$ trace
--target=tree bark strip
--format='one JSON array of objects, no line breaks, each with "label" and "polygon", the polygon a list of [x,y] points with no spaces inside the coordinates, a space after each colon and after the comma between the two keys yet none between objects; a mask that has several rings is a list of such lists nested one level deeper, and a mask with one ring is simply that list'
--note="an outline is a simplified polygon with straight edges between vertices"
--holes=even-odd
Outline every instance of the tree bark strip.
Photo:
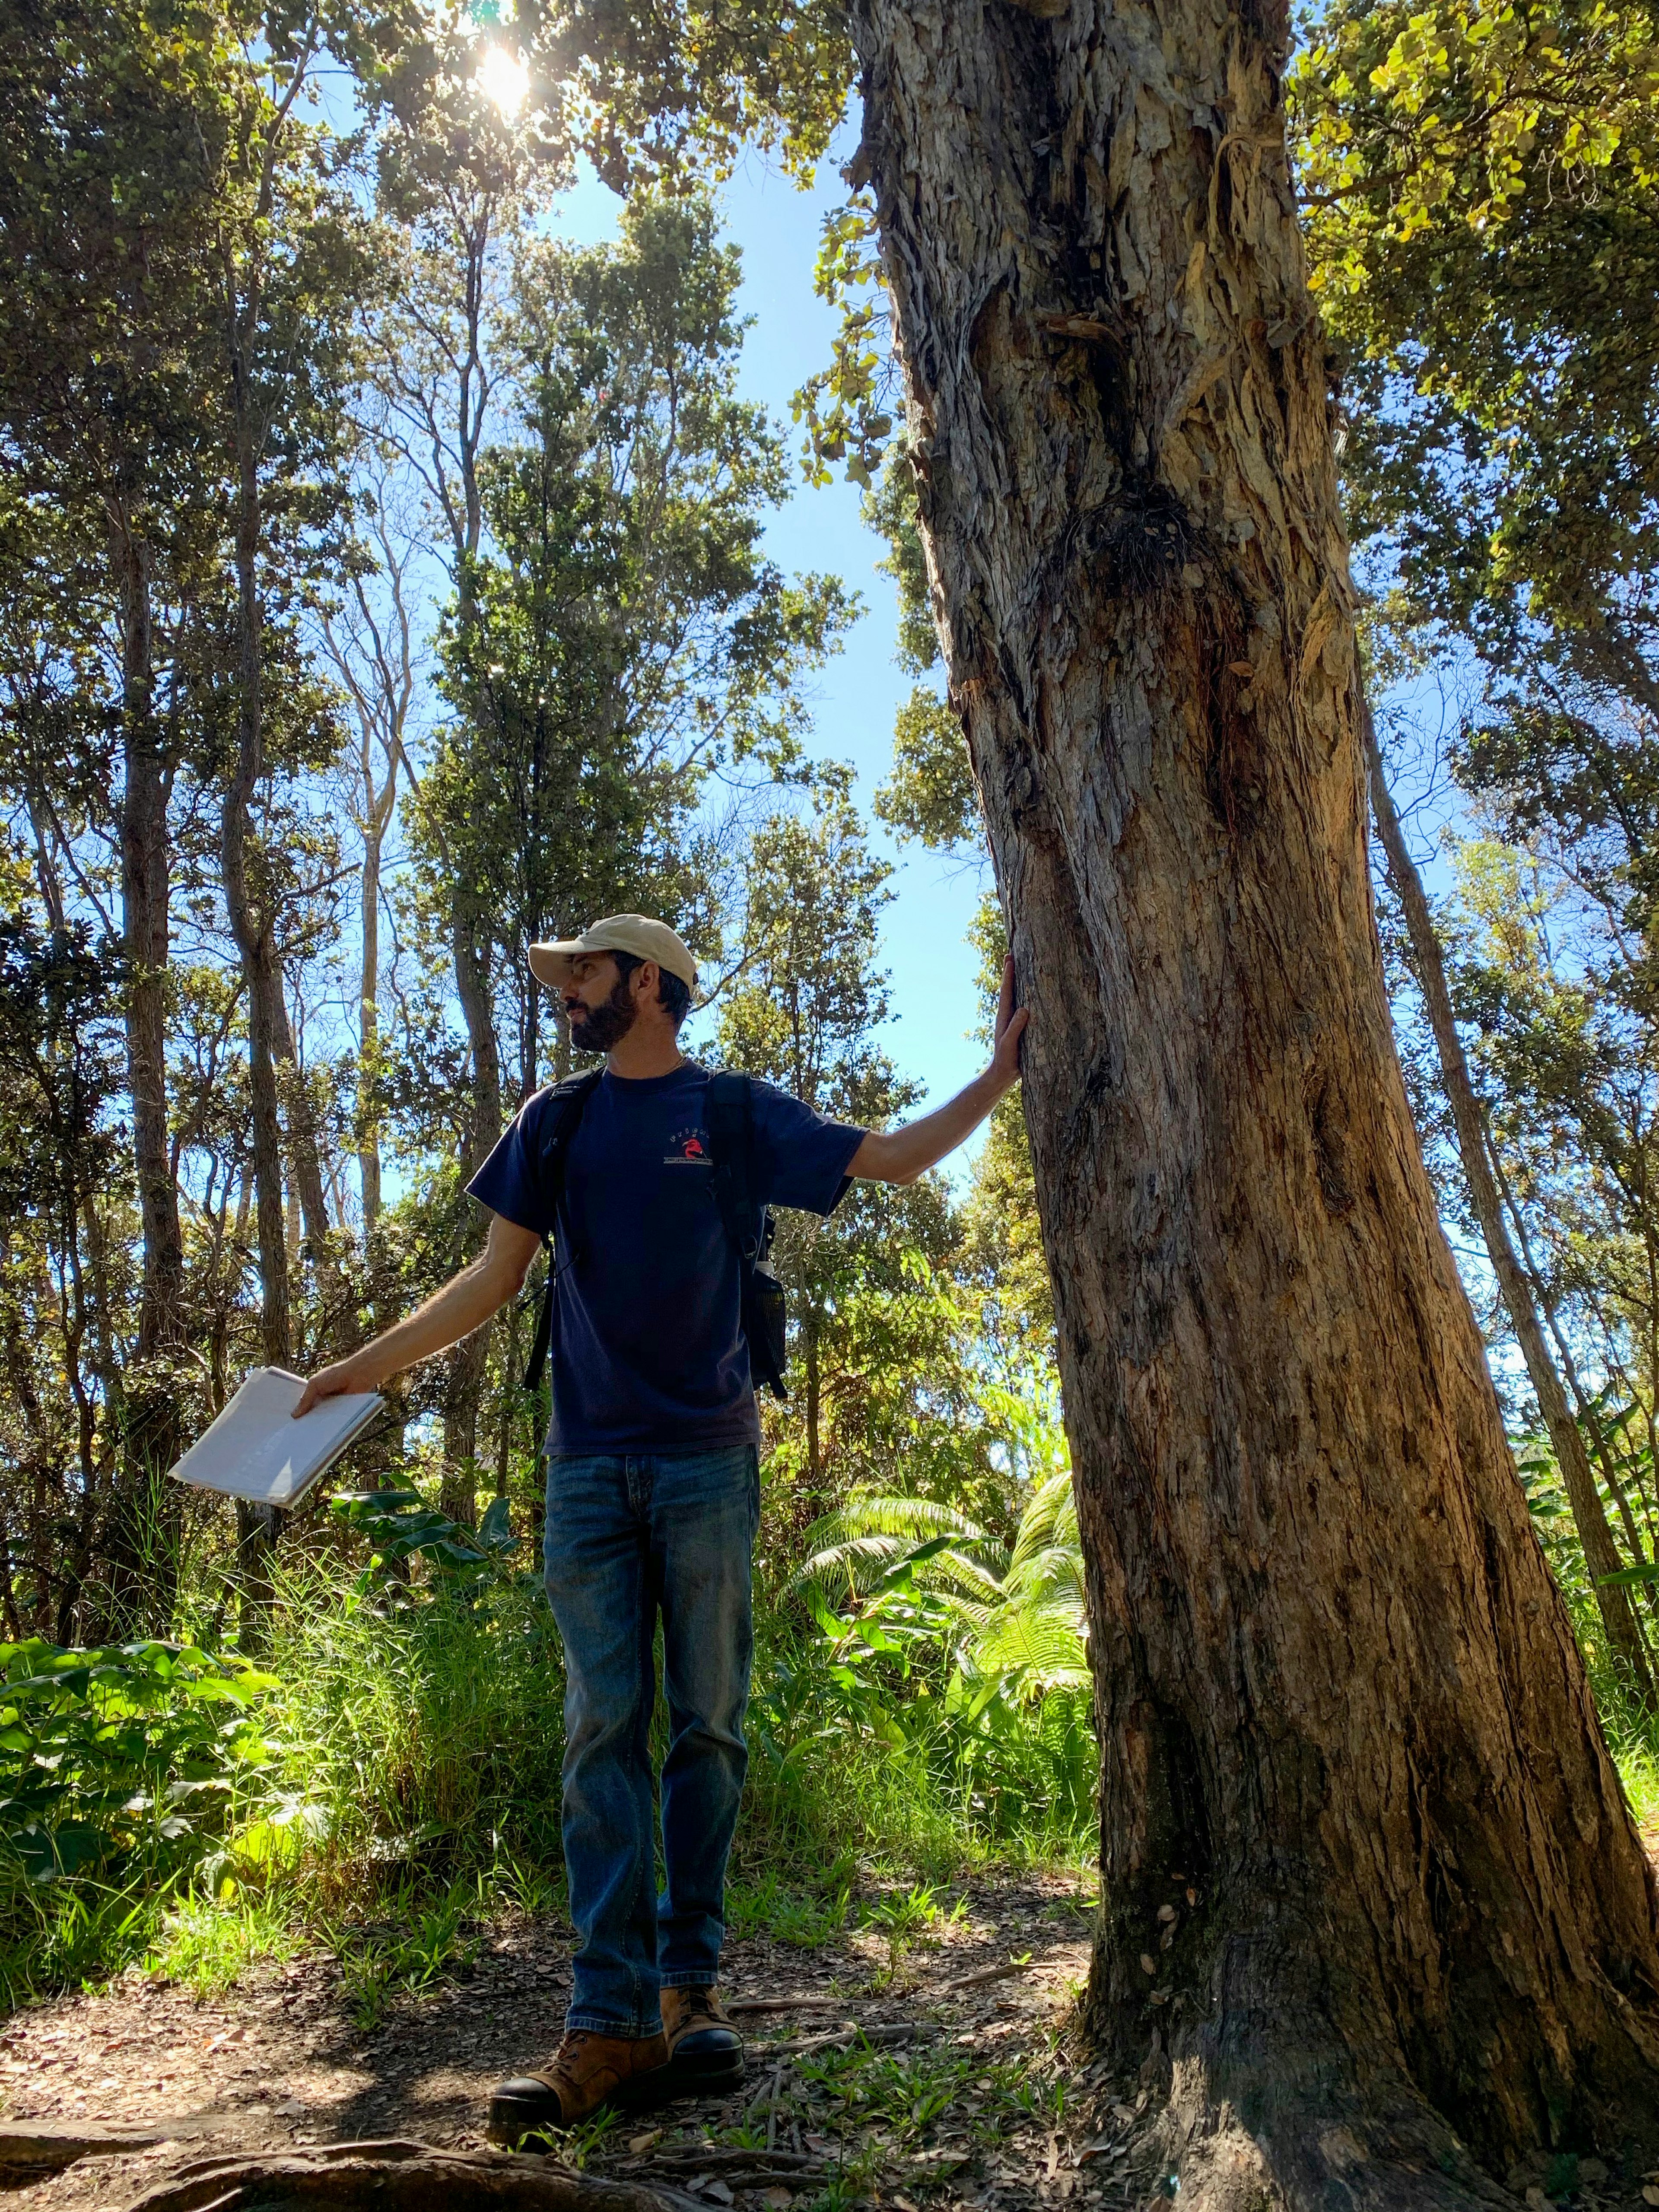
[{"label": "tree bark strip", "polygon": [[1564,1482],[1608,1641],[1635,1693],[1644,1704],[1652,1702],[1653,1686],[1648,1655],[1626,1589],[1606,1586],[1605,1578],[1625,1568],[1603,1507],[1586,1447],[1547,1345],[1529,1285],[1509,1235],[1488,1153],[1485,1121],[1457,1031],[1439,942],[1419,872],[1413,860],[1389,787],[1368,706],[1360,699],[1358,713],[1367,754],[1373,814],[1407,922],[1415,973],[1428,1014],[1466,1182],[1486,1249]]},{"label": "tree bark strip", "polygon": [[1308,296],[1283,136],[1284,15],[1218,0],[1072,0],[1031,11],[994,0],[854,0],[851,24],[864,70],[865,143],[906,380],[927,553],[953,699],[963,719],[1030,1023],[1024,1085],[1084,1538],[1102,1743],[1103,1902],[1087,2011],[1107,2049],[1169,2087],[1165,2142],[1184,2203],[1399,2208],[1498,2201],[1480,2170],[1541,2145],[1655,2138],[1659,2099],[1659,1910],[1565,1613],[1527,1516],[1478,1332],[1439,1224],[1395,1060],[1368,873],[1358,680],[1319,334]]}]

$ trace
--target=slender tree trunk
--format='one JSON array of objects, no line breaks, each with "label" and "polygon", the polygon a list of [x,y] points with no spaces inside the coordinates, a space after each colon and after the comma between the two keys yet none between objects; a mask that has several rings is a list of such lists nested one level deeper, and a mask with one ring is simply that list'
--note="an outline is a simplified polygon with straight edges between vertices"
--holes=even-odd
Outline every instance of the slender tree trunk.
[{"label": "slender tree trunk", "polygon": [[[123,785],[119,827],[127,1071],[143,1246],[137,1355],[127,1370],[122,1494],[112,1518],[110,1582],[114,1633],[122,1634],[137,1599],[137,1563],[141,1545],[137,1520],[150,1498],[162,1496],[158,1481],[179,1455],[182,1436],[176,1381],[168,1366],[185,1342],[185,1255],[168,1128],[166,1074],[166,1025],[169,939],[168,764],[154,710],[153,612],[149,550],[118,520],[112,532],[122,608]],[[175,1544],[163,1540],[148,1599],[159,1620],[169,1616]],[[177,1511],[163,1508],[164,1536],[177,1534]]]},{"label": "slender tree trunk", "polygon": [[372,1237],[381,1212],[381,1163],[377,1114],[374,1103],[380,1049],[378,1012],[379,942],[378,914],[383,830],[371,812],[366,838],[362,884],[359,1071],[357,1110],[360,1186],[365,1238]]},{"label": "slender tree trunk", "polygon": [[284,1218],[282,1146],[276,1068],[279,1039],[287,1029],[266,890],[258,896],[249,876],[250,808],[263,764],[260,700],[260,614],[255,569],[259,527],[258,486],[250,450],[242,459],[236,547],[239,595],[238,757],[224,794],[222,813],[222,867],[228,918],[241,963],[247,994],[256,1225],[261,1278],[263,1344],[267,1364],[286,1364],[290,1356],[289,1280]]},{"label": "slender tree trunk", "polygon": [[[256,573],[262,526],[257,460],[247,384],[246,329],[255,319],[250,305],[232,353],[237,486],[235,559],[238,588],[237,757],[223,799],[221,820],[222,872],[230,925],[241,962],[247,997],[256,1229],[261,1281],[263,1347],[266,1364],[287,1366],[290,1357],[291,1329],[276,1058],[287,1030],[269,885],[250,880],[251,805],[263,768],[262,683],[262,613]],[[249,1655],[265,1648],[271,1599],[270,1559],[281,1522],[276,1511],[237,1501],[240,1641]]]},{"label": "slender tree trunk", "polygon": [[[454,371],[455,381],[443,400],[433,388],[404,397],[430,442],[430,483],[450,523],[457,629],[465,635],[475,617],[474,568],[482,534],[482,501],[477,466],[492,383],[483,351],[489,258],[496,210],[488,196],[458,222],[453,235],[460,265],[460,312],[465,336]],[[457,884],[450,920],[458,996],[467,1028],[472,1062],[473,1121],[462,1171],[469,1178],[500,1135],[502,1125],[500,1061],[490,994],[489,941]],[[476,1459],[477,1420],[490,1337],[487,1326],[455,1348],[447,1378],[443,1408],[444,1499],[453,1517],[471,1519],[471,1512],[458,1512],[472,1480],[460,1469]],[[459,1266],[477,1249],[483,1224],[462,1223],[454,1241],[453,1264]]]},{"label": "slender tree trunk", "polygon": [[[458,898],[453,914],[453,951],[458,991],[471,1049],[473,1117],[462,1169],[463,1182],[475,1172],[501,1134],[503,1124],[500,1059],[495,1029],[487,952],[480,944],[474,919]],[[452,1357],[443,1404],[443,1506],[453,1517],[471,1524],[476,1507],[476,1468],[477,1419],[492,1328],[487,1322],[462,1341]],[[453,1261],[458,1267],[478,1249],[483,1223],[462,1214]]]},{"label": "slender tree trunk", "polygon": [[123,787],[120,831],[124,951],[127,963],[125,1027],[135,1165],[143,1243],[138,1348],[140,1359],[177,1346],[183,1340],[184,1255],[177,1190],[172,1170],[166,1093],[166,995],[169,955],[169,854],[167,822],[167,763],[153,710],[153,627],[149,555],[146,548],[123,532],[118,541],[117,561],[123,600]]},{"label": "slender tree trunk", "polygon": [[277,1509],[239,1499],[236,1503],[237,1547],[237,1588],[239,1598],[239,1647],[244,1656],[258,1657],[269,1648],[270,1616],[274,1603],[273,1562],[283,1516]]},{"label": "slender tree trunk", "polygon": [[1647,1652],[1626,1589],[1606,1586],[1604,1578],[1629,1565],[1619,1553],[1583,1441],[1548,1349],[1528,1282],[1510,1240],[1487,1150],[1487,1131],[1456,1027],[1441,950],[1420,875],[1413,860],[1389,788],[1368,707],[1362,698],[1356,704],[1368,760],[1372,808],[1392,878],[1404,911],[1415,973],[1433,1033],[1443,1085],[1451,1110],[1466,1184],[1487,1252],[1563,1479],[1605,1631],[1616,1659],[1641,1701],[1651,1703],[1653,1686]]},{"label": "slender tree trunk", "polygon": [[281,1072],[280,1086],[285,1089],[287,1143],[293,1179],[300,1198],[306,1238],[312,1249],[313,1264],[325,1279],[334,1273],[329,1243],[331,1227],[316,1120],[282,988],[279,971],[277,995],[278,1022],[272,1046]]},{"label": "slender tree trunk", "polygon": [[[1645,1561],[1649,1556],[1632,1512],[1617,1459],[1602,1429],[1592,1397],[1584,1389],[1556,1308],[1531,1249],[1525,1218],[1504,1172],[1487,1129],[1487,1152],[1507,1218],[1513,1224],[1522,1269],[1553,1348],[1558,1369],[1575,1408],[1576,1417],[1589,1431],[1601,1476],[1614,1498],[1634,1560]],[[1651,1610],[1659,1595],[1650,1583],[1644,1591]]]},{"label": "slender tree trunk", "polygon": [[516,1300],[506,1310],[503,1353],[506,1372],[500,1400],[495,1491],[496,1498],[506,1498],[508,1493],[513,1437],[523,1359],[520,1345],[518,1304]]},{"label": "slender tree trunk", "polygon": [[963,718],[1030,1024],[1024,1086],[1083,1532],[1102,1744],[1103,1899],[1086,2014],[1109,2054],[1168,2089],[1161,2142],[1184,2205],[1413,2208],[1494,2200],[1479,2170],[1544,2144],[1655,2140],[1659,2124],[1659,1921],[1652,1881],[1597,1723],[1580,1654],[1524,1507],[1478,1332],[1439,1224],[1395,1057],[1367,867],[1358,681],[1319,335],[1308,297],[1282,133],[1285,21],[1214,0],[1169,0],[1157,13],[1115,0],[853,0],[866,113],[857,170],[872,177],[908,391],[925,540],[953,699]]},{"label": "slender tree trunk", "polygon": [[[382,1209],[381,1162],[375,1093],[380,1055],[378,1008],[379,945],[378,910],[383,842],[395,794],[396,762],[394,758],[384,793],[375,799],[370,774],[362,893],[362,957],[358,1098],[359,1161],[365,1249],[375,1328],[392,1327],[398,1315],[386,1291],[386,1271],[374,1239]],[[359,1456],[366,1486],[380,1490],[398,1478],[403,1464],[405,1396],[402,1381],[385,1387],[388,1402],[387,1418],[375,1426]],[[367,769],[369,758],[366,739],[364,758]]]},{"label": "slender tree trunk", "polygon": [[453,957],[458,994],[468,1035],[472,1066],[473,1124],[468,1133],[467,1173],[474,1171],[497,1139],[502,1128],[502,1097],[500,1055],[495,1027],[488,944],[482,940],[477,920],[457,898],[452,919]]},{"label": "slender tree trunk", "polygon": [[276,1006],[277,1021],[272,1041],[291,1200],[297,1199],[303,1239],[289,1230],[287,1241],[290,1253],[303,1249],[311,1261],[319,1296],[315,1340],[319,1348],[337,1341],[343,1324],[349,1335],[354,1317],[343,1303],[340,1274],[333,1251],[316,1115],[312,1094],[300,1061],[279,968],[276,972]]},{"label": "slender tree trunk", "polygon": [[805,1417],[807,1448],[807,1479],[811,1510],[815,1515],[824,1510],[821,1436],[821,1369],[818,1318],[816,1310],[810,1307],[803,1318],[802,1340],[805,1374]]}]

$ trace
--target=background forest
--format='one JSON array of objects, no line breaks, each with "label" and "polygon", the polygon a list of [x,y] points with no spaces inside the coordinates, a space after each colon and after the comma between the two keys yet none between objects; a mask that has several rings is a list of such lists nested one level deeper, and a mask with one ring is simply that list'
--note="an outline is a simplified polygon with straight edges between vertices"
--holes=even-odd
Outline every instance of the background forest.
[{"label": "background forest", "polygon": [[[662,913],[692,942],[705,980],[692,1048],[866,1124],[903,1115],[921,1091],[886,1052],[883,919],[892,878],[813,712],[813,683],[856,611],[842,579],[780,572],[762,533],[800,477],[799,434],[739,393],[738,264],[713,198],[613,158],[582,82],[526,76],[510,19],[42,0],[0,27],[0,222],[7,245],[0,390],[0,1601],[4,1624],[0,1963],[14,1995],[155,1951],[211,1976],[307,1920],[334,1933],[401,1895],[435,1957],[458,1939],[459,1898],[557,1896],[558,1654],[536,1584],[544,1406],[522,1386],[537,1294],[413,1376],[324,1497],[279,1526],[167,1485],[164,1473],[256,1363],[312,1367],[396,1319],[477,1250],[483,1221],[463,1187],[522,1101],[568,1064],[526,946],[623,907]],[[1659,1538],[1659,1026],[1656,618],[1656,38],[1647,10],[1334,5],[1305,23],[1294,77],[1297,150],[1378,706],[1379,894],[1407,1083],[1503,1387],[1535,1522],[1574,1612],[1638,1806],[1654,1803]],[[793,1396],[766,1409],[762,1635],[740,1911],[826,1925],[873,1863],[932,1880],[986,1855],[1087,1856],[1095,1776],[1081,1578],[1029,1154],[1016,1096],[958,1181],[857,1190],[827,1224],[786,1218]],[[846,314],[834,361],[796,400],[808,476],[851,475],[897,588],[907,699],[876,811],[896,836],[971,863],[981,851],[973,784],[943,686],[862,193],[827,222],[818,289]],[[777,64],[786,167],[806,173],[842,115],[844,68],[802,40]],[[627,194],[614,245],[568,246],[549,220],[583,152]],[[970,945],[938,952],[997,975],[1003,925],[988,898]],[[362,1951],[363,2004],[420,1960]],[[748,125],[716,110],[714,168]]]}]

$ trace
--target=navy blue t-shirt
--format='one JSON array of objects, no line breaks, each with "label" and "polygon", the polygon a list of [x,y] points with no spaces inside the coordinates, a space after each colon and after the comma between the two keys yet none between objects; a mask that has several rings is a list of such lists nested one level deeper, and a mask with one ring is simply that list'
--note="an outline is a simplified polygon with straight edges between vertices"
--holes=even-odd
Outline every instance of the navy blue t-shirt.
[{"label": "navy blue t-shirt", "polygon": [[[759,1424],[741,1324],[739,1261],[716,1204],[707,1104],[709,1072],[689,1060],[664,1076],[631,1080],[605,1072],[587,1097],[568,1157],[556,1231],[558,1275],[550,1351],[552,1418],[548,1448],[559,1455],[694,1449],[759,1439]],[[848,1169],[866,1131],[830,1121],[772,1085],[754,1082],[752,1193],[756,1201],[829,1214],[847,1187]],[[530,1098],[468,1186],[471,1195],[516,1225],[545,1235],[556,1225],[543,1168],[550,1128],[550,1091]]]}]

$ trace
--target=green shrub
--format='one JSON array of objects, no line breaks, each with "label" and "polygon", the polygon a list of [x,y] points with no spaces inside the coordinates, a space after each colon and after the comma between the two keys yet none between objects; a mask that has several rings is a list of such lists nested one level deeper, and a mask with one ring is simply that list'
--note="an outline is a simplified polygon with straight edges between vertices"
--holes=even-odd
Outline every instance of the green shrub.
[{"label": "green shrub", "polygon": [[[422,1986],[473,1941],[458,1931],[497,1910],[560,1911],[563,1668],[538,1577],[520,1566],[504,1510],[494,1508],[475,1536],[405,1490],[337,1500],[332,1517],[368,1547],[360,1568],[329,1546],[279,1554],[262,1670],[201,1643],[81,1652],[18,1645],[6,1657],[4,1850],[0,1856],[0,1969],[12,1993],[83,1980],[144,1954],[200,1989],[224,1987],[249,1958],[283,1955],[310,1925],[337,1948],[365,2019],[397,1989]],[[950,1658],[917,1546],[904,1547],[847,1620],[780,1592],[761,1592],[750,1725],[750,1788],[734,1863],[734,1918],[811,1947],[843,1926],[861,1872],[943,1882],[991,1856],[1073,1856],[1088,1840],[1094,1769],[1085,1694],[1012,1665],[988,1678]]]}]

